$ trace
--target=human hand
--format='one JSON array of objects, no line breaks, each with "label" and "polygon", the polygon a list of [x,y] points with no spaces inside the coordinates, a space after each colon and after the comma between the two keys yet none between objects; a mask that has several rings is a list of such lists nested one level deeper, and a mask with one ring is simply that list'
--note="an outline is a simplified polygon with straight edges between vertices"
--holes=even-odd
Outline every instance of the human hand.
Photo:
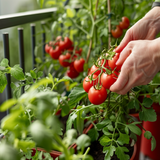
[{"label": "human hand", "polygon": [[119,94],[125,94],[132,88],[136,86],[143,85],[145,85],[149,83],[160,69],[160,48],[159,46],[160,42],[160,38],[153,40],[141,40],[133,41],[129,42],[125,48],[122,51],[120,55],[119,59],[116,64],[118,65],[122,65],[121,71],[117,80],[110,88],[110,90]]},{"label": "human hand", "polygon": [[123,39],[120,44],[115,50],[117,52],[121,52],[130,41],[137,40],[153,40],[159,32],[160,31],[159,27],[160,23],[160,16],[159,7],[154,7],[153,9],[148,12],[145,16],[136,23],[129,29],[127,31]]}]

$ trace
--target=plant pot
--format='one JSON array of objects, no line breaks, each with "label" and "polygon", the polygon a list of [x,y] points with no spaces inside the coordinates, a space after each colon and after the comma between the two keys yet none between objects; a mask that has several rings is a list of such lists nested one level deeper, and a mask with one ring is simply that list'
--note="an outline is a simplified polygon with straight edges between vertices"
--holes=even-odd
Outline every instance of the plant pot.
[{"label": "plant pot", "polygon": [[144,135],[144,131],[142,132],[141,147],[141,152],[146,156],[147,156],[153,160],[159,160],[160,158],[159,159],[160,145],[160,126],[159,128],[160,122],[160,105],[156,103],[155,103],[152,105],[156,112],[157,116],[157,121],[153,122],[143,122],[143,126],[146,130],[150,131],[155,138],[156,140],[156,147],[154,151],[151,151],[151,140],[146,139],[143,135]]},{"label": "plant pot", "polygon": [[[140,153],[141,143],[141,139],[142,135],[138,136],[140,135],[137,135],[136,149],[137,150],[136,153],[134,160],[139,160]],[[136,119],[138,121],[140,121],[139,117],[139,113],[132,113],[134,114],[129,114]],[[136,125],[140,128],[141,128],[140,125]]]}]

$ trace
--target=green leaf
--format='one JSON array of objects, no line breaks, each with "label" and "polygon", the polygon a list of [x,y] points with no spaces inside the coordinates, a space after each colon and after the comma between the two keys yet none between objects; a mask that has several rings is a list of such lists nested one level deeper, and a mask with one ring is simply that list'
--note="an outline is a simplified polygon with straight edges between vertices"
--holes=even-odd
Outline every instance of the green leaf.
[{"label": "green leaf", "polygon": [[30,70],[30,73],[33,79],[36,79],[37,77],[37,76],[34,70]]},{"label": "green leaf", "polygon": [[18,80],[24,80],[25,79],[24,74],[22,68],[21,69],[19,65],[15,65],[13,68],[12,67],[10,71],[12,76]]},{"label": "green leaf", "polygon": [[68,8],[67,11],[67,17],[72,18],[76,15],[76,11],[74,9],[70,8]]},{"label": "green leaf", "polygon": [[129,160],[130,159],[129,155],[125,154],[125,152],[129,152],[129,151],[126,147],[122,147],[118,146],[116,149],[115,153],[120,160]]},{"label": "green leaf", "polygon": [[51,30],[54,35],[56,32],[57,32],[59,24],[57,21],[55,21],[52,23]]},{"label": "green leaf", "polygon": [[91,139],[91,141],[96,141],[98,139],[99,135],[98,131],[94,128],[93,128],[88,131],[88,135]]},{"label": "green leaf", "polygon": [[151,151],[153,151],[156,147],[156,138],[155,140],[154,136],[152,136],[151,143]]},{"label": "green leaf", "polygon": [[7,67],[9,63],[8,59],[5,58],[1,61],[0,66]]},{"label": "green leaf", "polygon": [[63,78],[58,81],[58,83],[68,81],[73,82],[73,81],[70,77],[66,76],[63,77]]},{"label": "green leaf", "polygon": [[128,104],[128,108],[130,109],[134,109],[135,108],[134,101],[135,100],[131,100]]},{"label": "green leaf", "polygon": [[69,103],[68,101],[70,108],[74,108],[77,103],[83,98],[86,96],[87,96],[87,94],[84,90],[82,84],[80,84],[80,85],[74,88],[73,89],[69,95],[68,98],[69,96]]},{"label": "green leaf", "polygon": [[129,144],[129,139],[130,141],[129,135],[120,133],[120,135],[118,139],[117,140],[117,141],[120,145]]},{"label": "green leaf", "polygon": [[19,150],[17,150],[12,146],[4,143],[0,143],[0,160],[20,160],[21,158],[20,159],[20,155],[18,151]]},{"label": "green leaf", "polygon": [[155,110],[153,108],[147,109],[144,107],[143,107],[141,112],[139,112],[139,117],[141,121],[148,121],[153,122],[157,120],[157,116]]},{"label": "green leaf", "polygon": [[144,98],[142,103],[145,107],[150,108],[151,107],[153,103],[152,99],[145,97]]},{"label": "green leaf", "polygon": [[101,145],[104,146],[106,146],[110,144],[112,140],[108,137],[108,136],[104,135],[99,139]]},{"label": "green leaf", "polygon": [[7,110],[17,103],[17,100],[15,99],[10,99],[6,101],[0,106],[0,112],[3,112]]},{"label": "green leaf", "polygon": [[0,93],[4,93],[3,92],[7,84],[7,80],[5,74],[4,75],[1,71],[0,74]]},{"label": "green leaf", "polygon": [[126,125],[132,132],[140,136],[142,132],[140,128],[137,126],[133,124],[128,124],[130,125]]},{"label": "green leaf", "polygon": [[102,131],[103,131],[104,134],[108,136],[113,134],[108,131],[108,127],[104,127]]},{"label": "green leaf", "polygon": [[105,159],[103,160],[110,160],[114,153],[116,149],[115,147],[111,145],[112,146],[106,147],[103,148],[103,153],[107,153],[105,155]]},{"label": "green leaf", "polygon": [[73,121],[76,119],[77,115],[78,114],[72,113],[74,114],[70,114],[66,124],[66,130],[68,130],[72,128]]},{"label": "green leaf", "polygon": [[103,121],[98,123],[97,125],[96,123],[96,126],[98,130],[101,129],[102,129],[112,121],[108,119],[104,119]]},{"label": "green leaf", "polygon": [[84,149],[84,148],[89,146],[90,144],[91,139],[90,138],[88,135],[84,134],[83,134],[79,136],[76,141],[77,147],[77,149]]},{"label": "green leaf", "polygon": [[144,133],[144,137],[148,139],[150,139],[152,137],[152,133],[149,131],[147,131]]},{"label": "green leaf", "polygon": [[15,143],[14,143],[16,148],[18,148],[25,152],[26,152],[30,149],[34,148],[35,146],[35,142],[31,141],[27,141],[16,139],[15,138]]}]

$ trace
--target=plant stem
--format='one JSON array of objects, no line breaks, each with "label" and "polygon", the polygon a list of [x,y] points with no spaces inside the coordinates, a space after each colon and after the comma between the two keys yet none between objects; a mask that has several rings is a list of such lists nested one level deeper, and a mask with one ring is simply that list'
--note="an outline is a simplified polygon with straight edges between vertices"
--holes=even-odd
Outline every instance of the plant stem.
[{"label": "plant stem", "polygon": [[[110,48],[111,42],[111,18],[109,18],[108,21],[108,30],[109,34],[108,39],[108,50]],[[111,13],[110,0],[107,0],[108,12],[109,15]]]}]

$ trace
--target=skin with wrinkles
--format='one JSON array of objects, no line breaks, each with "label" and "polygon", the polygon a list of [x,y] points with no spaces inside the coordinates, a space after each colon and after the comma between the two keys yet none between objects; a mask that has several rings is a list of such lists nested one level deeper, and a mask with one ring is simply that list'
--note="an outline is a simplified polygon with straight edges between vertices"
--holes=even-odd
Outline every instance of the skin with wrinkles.
[{"label": "skin with wrinkles", "polygon": [[160,32],[160,16],[159,7],[155,7],[151,10],[140,20],[127,31],[125,36],[120,44],[115,50],[117,53],[121,52],[120,55],[119,59],[116,64],[118,65],[122,65],[121,71],[119,76],[117,80],[110,88],[111,91],[116,92],[119,94],[125,94],[132,88],[136,86],[148,84],[153,78],[160,69],[160,63],[159,65],[160,59],[160,38],[155,39],[156,35]]}]

